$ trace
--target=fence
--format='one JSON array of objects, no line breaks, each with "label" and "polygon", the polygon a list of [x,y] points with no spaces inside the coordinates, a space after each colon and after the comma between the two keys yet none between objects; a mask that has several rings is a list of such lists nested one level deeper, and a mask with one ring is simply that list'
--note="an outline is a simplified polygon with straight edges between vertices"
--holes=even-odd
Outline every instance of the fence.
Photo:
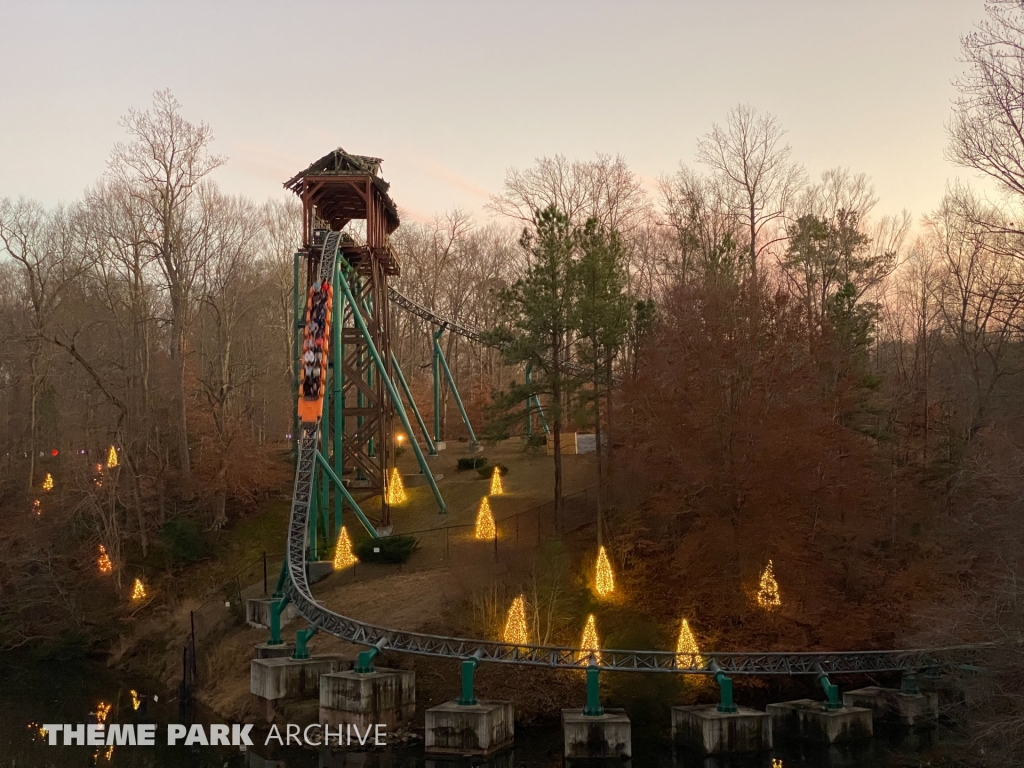
[{"label": "fence", "polygon": [[[405,563],[358,562],[334,578],[350,582],[374,580],[399,572],[425,571],[442,568],[467,568],[482,572],[498,567],[505,567],[534,554],[546,539],[571,533],[596,522],[597,498],[593,488],[563,497],[563,511],[556,521],[554,501],[495,520],[494,536],[478,539],[475,524],[447,526],[398,533],[366,543],[384,550],[388,538],[414,536],[418,546]],[[221,582],[204,603],[190,613],[190,632],[183,649],[182,662],[182,699],[186,700],[202,676],[204,651],[228,630],[246,624],[246,599],[270,596],[274,592],[284,555],[280,553],[264,553]]]}]

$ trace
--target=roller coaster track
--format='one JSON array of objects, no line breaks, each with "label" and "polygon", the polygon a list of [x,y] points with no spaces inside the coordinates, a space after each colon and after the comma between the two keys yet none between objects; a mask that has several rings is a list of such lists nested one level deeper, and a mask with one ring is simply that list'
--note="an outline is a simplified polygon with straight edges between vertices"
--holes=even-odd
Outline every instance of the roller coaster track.
[{"label": "roller coaster track", "polygon": [[[656,650],[601,650],[599,659],[573,648],[537,645],[523,646],[486,640],[442,636],[384,628],[341,615],[319,604],[311,592],[306,567],[309,517],[320,431],[320,422],[302,422],[298,443],[298,457],[288,533],[287,562],[289,581],[286,594],[299,613],[312,627],[356,644],[424,656],[464,660],[475,656],[479,661],[550,668],[579,669],[594,661],[603,670],[711,675],[718,671],[728,675],[807,675],[915,671],[972,663],[986,645],[968,645],[920,649],[840,652],[704,653],[697,657]],[[445,320],[392,290],[392,300],[431,323],[441,324],[471,339],[480,340],[479,331]],[[328,234],[320,267],[320,281],[330,280],[338,254],[339,239],[334,232]]]}]

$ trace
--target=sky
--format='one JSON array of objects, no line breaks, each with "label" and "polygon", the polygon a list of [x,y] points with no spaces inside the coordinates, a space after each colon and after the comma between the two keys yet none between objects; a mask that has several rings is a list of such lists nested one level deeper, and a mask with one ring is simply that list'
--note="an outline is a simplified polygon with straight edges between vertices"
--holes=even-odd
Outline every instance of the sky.
[{"label": "sky", "polygon": [[675,0],[671,2],[550,0],[546,2],[347,0],[208,0],[204,2],[0,0],[0,197],[27,195],[49,204],[76,199],[103,174],[112,145],[125,137],[117,120],[131,108],[145,109],[157,89],[171,88],[188,120],[208,122],[215,134],[214,150],[229,160],[214,176],[225,190],[261,200],[286,196],[281,183],[335,147],[384,158],[383,174],[405,216],[423,220],[457,206],[486,222],[488,195],[499,192],[508,167],[529,167],[538,157],[560,153],[574,160],[619,153],[648,184],[695,158],[697,140],[740,102],[777,116],[797,160],[814,176],[839,165],[873,179],[883,214],[908,209],[916,218],[937,206],[948,181],[972,176],[943,159],[955,77],[960,73],[959,40],[983,15],[983,0]]}]

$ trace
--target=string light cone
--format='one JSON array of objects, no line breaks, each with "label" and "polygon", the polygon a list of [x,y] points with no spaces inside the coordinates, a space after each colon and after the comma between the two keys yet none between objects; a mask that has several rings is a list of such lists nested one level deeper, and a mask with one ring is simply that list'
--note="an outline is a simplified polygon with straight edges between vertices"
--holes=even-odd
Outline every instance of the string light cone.
[{"label": "string light cone", "polygon": [[520,595],[513,600],[509,609],[502,638],[505,643],[521,646],[529,645],[530,640],[526,620],[524,595]]},{"label": "string light cone", "polygon": [[676,665],[681,668],[686,667],[704,667],[705,662],[701,654],[694,635],[689,626],[688,621],[684,618],[681,625],[676,648]]},{"label": "string light cone", "polygon": [[783,760],[778,758],[772,758],[771,768],[784,768]]},{"label": "string light cone", "polygon": [[111,704],[102,701],[97,704],[95,715],[98,723],[104,723],[106,720],[112,708]]},{"label": "string light cone", "polygon": [[604,598],[614,592],[615,588],[614,577],[608,556],[605,547],[601,546],[599,549],[596,565],[595,580],[595,590],[600,598]]},{"label": "string light cone", "polygon": [[141,705],[141,698],[136,690],[133,689],[129,692],[131,693],[132,703],[133,710],[137,711]]},{"label": "string light cone", "polygon": [[113,570],[113,564],[104,546],[100,543],[99,548],[99,557],[97,562],[100,573],[105,575],[110,574]]},{"label": "string light cone", "polygon": [[406,502],[408,497],[400,474],[397,467],[393,467],[388,483],[387,490],[387,503],[390,505],[398,505]]},{"label": "string light cone", "polygon": [[491,478],[489,495],[495,496],[504,494],[504,490],[499,467],[495,466]]},{"label": "string light cone", "polygon": [[136,601],[144,599],[146,596],[146,591],[144,586],[139,578],[136,578],[134,582],[131,598],[132,601]]},{"label": "string light cone", "polygon": [[496,529],[494,520],[488,498],[484,497],[481,501],[475,523],[475,538],[479,540],[493,540],[496,536]]},{"label": "string light cone", "polygon": [[599,639],[596,628],[596,620],[594,614],[590,614],[587,619],[582,636],[578,661],[587,666],[592,652],[595,663],[600,663],[601,659]]},{"label": "string light cone", "polygon": [[333,566],[336,571],[346,568],[355,564],[357,559],[354,553],[352,543],[346,528],[344,525],[340,531],[333,560]]},{"label": "string light cone", "polygon": [[42,489],[45,491],[49,491],[53,489],[54,485],[54,481],[51,474],[47,473],[42,485]]},{"label": "string light cone", "polygon": [[760,577],[759,587],[756,598],[759,606],[768,611],[773,611],[781,605],[781,599],[778,584],[775,578],[773,568],[773,564],[770,559]]},{"label": "string light cone", "polygon": [[109,448],[106,461],[106,467],[109,469],[114,468],[118,466],[118,456],[115,448],[112,444]]},{"label": "string light cone", "polygon": [[33,501],[33,511],[36,516],[41,516],[41,502],[38,498]]}]

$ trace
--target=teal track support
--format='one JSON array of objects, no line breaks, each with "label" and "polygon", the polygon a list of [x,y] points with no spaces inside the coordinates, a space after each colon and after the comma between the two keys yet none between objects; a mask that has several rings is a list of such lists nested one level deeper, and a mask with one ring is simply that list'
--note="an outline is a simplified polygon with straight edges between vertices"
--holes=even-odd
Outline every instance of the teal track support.
[{"label": "teal track support", "polygon": [[458,701],[458,705],[463,706],[472,706],[478,703],[475,696],[474,683],[475,669],[477,665],[477,661],[474,657],[463,661],[461,664],[461,695]]},{"label": "teal track support", "polygon": [[284,643],[281,637],[281,616],[290,601],[288,597],[284,597],[276,600],[271,604],[270,617],[270,637],[268,641],[268,645],[280,645]]},{"label": "teal track support", "polygon": [[901,692],[906,694],[915,695],[921,694],[917,679],[916,673],[912,670],[906,670],[902,673],[901,682]]},{"label": "teal track support", "polygon": [[353,669],[354,672],[360,674],[368,674],[374,672],[373,660],[380,652],[384,646],[386,641],[382,639],[376,645],[358,653],[356,663]]},{"label": "teal track support", "polygon": [[434,439],[435,443],[442,441],[441,428],[440,429],[441,420],[440,411],[441,407],[440,384],[440,369],[439,358],[436,350],[439,349],[438,340],[444,332],[444,328],[441,328],[432,334],[433,342],[432,366],[434,411]]},{"label": "teal track support", "polygon": [[714,673],[713,679],[719,687],[720,695],[720,702],[716,710],[721,713],[736,713],[738,710],[734,703],[733,694],[733,683],[732,679],[721,672],[716,663],[712,661],[710,668]]},{"label": "teal track support", "polygon": [[[298,403],[299,383],[299,351],[300,347],[298,336],[300,326],[300,298],[299,285],[300,263],[301,253],[295,252],[293,260],[293,316],[292,339],[293,344],[292,379],[293,401]],[[297,407],[292,417],[292,450],[295,451],[298,444],[298,430],[299,424]]]},{"label": "teal track support", "polygon": [[318,554],[318,535],[317,526],[319,515],[319,509],[316,473],[314,470],[314,475],[312,491],[310,495],[309,509],[308,534],[307,561],[313,561],[317,560]]},{"label": "teal track support", "polygon": [[599,680],[600,671],[592,658],[586,672],[586,705],[583,711],[584,716],[597,717],[603,715],[604,711],[600,703]]},{"label": "teal track support", "polygon": [[[413,432],[411,425],[400,396],[387,372],[387,368],[376,347],[366,325],[365,321],[354,300],[348,280],[341,280],[340,284],[350,305],[353,318],[364,340],[383,383],[384,383],[407,434],[411,436]],[[446,514],[447,510],[445,503],[417,441],[409,440],[416,456],[419,465],[427,480],[439,509],[439,514]]]},{"label": "teal track support", "polygon": [[434,347],[435,358],[439,361],[447,381],[456,401],[459,411],[470,437],[471,444],[475,444],[478,442],[471,425],[462,400],[449,367],[436,337],[435,336]]},{"label": "teal track support", "polygon": [[284,597],[284,589],[288,579],[287,558],[285,558],[282,562],[281,568],[275,589],[272,595],[272,599],[279,599]]},{"label": "teal track support", "polygon": [[[393,352],[392,351],[391,356],[392,365],[398,380],[409,404],[413,411],[428,448],[429,455],[437,455],[436,447],[430,436],[421,414],[416,404],[404,375]],[[415,439],[413,435],[409,435],[410,441]]]},{"label": "teal track support", "polygon": [[833,685],[819,663],[815,667],[819,684],[821,685],[826,696],[825,709],[832,711],[843,709],[843,705],[839,697],[839,686]]},{"label": "teal track support", "polygon": [[541,421],[542,426],[545,434],[550,434],[550,428],[538,396],[534,395],[532,399]]},{"label": "teal track support", "polygon": [[318,631],[318,627],[311,627],[304,630],[300,630],[296,632],[296,638],[295,649],[291,657],[293,660],[302,660],[309,659],[310,655],[308,649],[308,642]]},{"label": "teal track support", "polygon": [[[532,436],[532,419],[534,408],[538,414],[545,434],[550,434],[549,426],[538,396],[534,394],[529,396],[526,401],[526,437]],[[528,363],[525,370],[525,382],[528,386],[531,382],[532,363]]]},{"label": "teal track support", "polygon": [[326,458],[317,450],[316,458],[324,472],[331,480],[334,483],[336,491],[340,492],[345,501],[351,508],[372,538],[379,538],[379,535],[374,527],[366,517],[352,496],[334,472]]},{"label": "teal track support", "polygon": [[[333,406],[334,410],[333,427],[333,447],[334,475],[339,478],[344,474],[343,455],[344,431],[344,404],[343,389],[344,377],[343,368],[344,352],[342,342],[342,326],[344,315],[344,299],[338,285],[340,278],[340,267],[336,267],[333,278],[335,307],[332,314],[333,384]],[[336,541],[343,525],[343,495],[335,480],[334,504],[334,520],[332,541]]]}]

